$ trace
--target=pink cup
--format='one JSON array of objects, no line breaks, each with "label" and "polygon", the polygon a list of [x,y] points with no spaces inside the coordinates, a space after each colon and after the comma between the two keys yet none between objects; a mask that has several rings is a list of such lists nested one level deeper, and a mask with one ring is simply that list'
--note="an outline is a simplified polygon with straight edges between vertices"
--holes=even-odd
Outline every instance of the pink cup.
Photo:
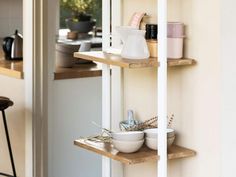
[{"label": "pink cup", "polygon": [[167,32],[167,36],[170,38],[180,38],[185,37],[184,26],[184,24],[180,22],[168,22]]}]

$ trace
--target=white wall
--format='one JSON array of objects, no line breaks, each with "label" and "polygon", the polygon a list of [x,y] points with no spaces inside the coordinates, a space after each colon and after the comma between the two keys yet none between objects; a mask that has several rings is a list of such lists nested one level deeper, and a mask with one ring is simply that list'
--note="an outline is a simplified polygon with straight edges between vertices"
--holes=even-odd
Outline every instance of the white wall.
[{"label": "white wall", "polygon": [[[220,82],[219,78],[220,74],[219,54],[220,48],[220,20],[219,1],[211,0],[200,1],[198,0],[168,0],[169,11],[168,16],[169,21],[174,21],[179,20],[183,22],[187,25],[187,36],[185,49],[185,56],[196,59],[198,63],[196,66],[172,68],[168,70],[168,112],[176,114],[173,127],[178,131],[177,143],[197,151],[197,157],[171,161],[169,164],[169,177],[201,177],[205,176],[212,177],[220,177],[220,155],[221,150],[220,143]],[[144,69],[142,70],[125,70],[124,74],[125,82],[125,109],[134,109],[136,113],[137,118],[144,120],[156,115],[156,69]],[[156,10],[155,0],[146,1],[138,0],[123,0],[124,8],[123,19],[125,25],[135,11],[147,11],[153,18],[152,22],[155,22],[156,16],[155,10]],[[146,163],[133,166],[125,166],[125,177],[140,177],[145,176],[154,177],[156,173],[156,163]]]},{"label": "white wall", "polygon": [[[24,81],[22,80],[12,78],[5,76],[0,75],[0,96],[5,96],[11,99],[14,103],[14,105],[6,110],[7,121],[8,125],[9,132],[15,163],[17,175],[20,177],[25,177],[25,119],[24,96]],[[12,174],[12,172],[10,160],[7,145],[3,124],[2,117],[2,113],[0,116],[0,158],[0,171],[7,173]]]},{"label": "white wall", "polygon": [[23,30],[23,19],[22,0],[1,0],[0,3],[0,38],[1,38],[14,34],[15,30],[18,29],[21,34]]},{"label": "white wall", "polygon": [[236,81],[235,77],[236,73],[235,46],[236,37],[235,33],[236,27],[236,22],[231,20],[236,14],[235,8],[236,4],[235,0],[221,0],[221,50],[221,94],[221,122],[222,156],[222,164],[221,162],[222,168],[222,176],[231,177],[235,177],[235,164],[234,160],[236,157],[235,147],[236,145],[236,139],[234,135],[235,125],[236,121],[235,117],[236,117],[235,103],[236,97]]},{"label": "white wall", "polygon": [[101,129],[99,129],[91,123],[93,121],[101,125],[101,77],[96,77],[92,78],[72,79],[54,81],[53,100],[53,116],[50,121],[49,128],[51,133],[50,137],[49,146],[51,148],[49,151],[49,156],[51,168],[49,170],[50,177],[101,177],[101,156],[82,149],[74,145],[73,141],[81,137],[85,137],[99,133]]}]

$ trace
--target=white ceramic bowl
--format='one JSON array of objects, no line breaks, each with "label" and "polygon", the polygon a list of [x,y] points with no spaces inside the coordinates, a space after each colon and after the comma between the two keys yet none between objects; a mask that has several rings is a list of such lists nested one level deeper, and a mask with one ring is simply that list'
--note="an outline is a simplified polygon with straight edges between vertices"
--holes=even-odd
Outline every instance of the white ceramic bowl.
[{"label": "white ceramic bowl", "polygon": [[[145,141],[146,146],[150,148],[150,149],[157,150],[158,141],[157,138],[146,138]],[[175,136],[172,137],[168,138],[167,139],[167,147],[170,147],[173,143],[175,139]]]},{"label": "white ceramic bowl", "polygon": [[144,140],[134,141],[124,141],[114,140],[113,138],[112,142],[114,146],[119,152],[128,153],[132,153],[138,151],[142,146],[144,142]]},{"label": "white ceramic bowl", "polygon": [[127,132],[116,132],[111,134],[113,139],[115,140],[126,141],[138,141],[143,139],[144,137],[144,132],[140,131],[129,131]]},{"label": "white ceramic bowl", "polygon": [[151,149],[156,150],[157,150],[157,139],[155,138],[146,138],[145,141],[146,146]]},{"label": "white ceramic bowl", "polygon": [[[158,134],[158,128],[153,128],[155,129],[148,129],[144,130],[144,132],[146,136],[146,137],[151,138],[157,138]],[[175,136],[175,132],[174,129],[172,129],[168,128],[167,131],[167,137],[171,137]]]}]

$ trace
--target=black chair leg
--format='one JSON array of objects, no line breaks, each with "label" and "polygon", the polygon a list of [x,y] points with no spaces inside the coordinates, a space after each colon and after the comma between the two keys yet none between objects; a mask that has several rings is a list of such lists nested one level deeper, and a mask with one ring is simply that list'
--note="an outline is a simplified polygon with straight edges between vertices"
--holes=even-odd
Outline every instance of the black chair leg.
[{"label": "black chair leg", "polygon": [[[15,166],[13,156],[11,145],[8,131],[7,123],[5,113],[3,109],[2,112],[2,113],[4,125],[6,137],[8,146],[9,153],[11,162],[12,169],[13,173],[13,177],[17,177],[16,174]],[[0,173],[1,174],[5,176],[8,176],[6,175],[8,174]],[[11,175],[7,175],[9,176],[11,176]]]},{"label": "black chair leg", "polygon": [[15,176],[4,173],[0,172],[0,176],[13,177]]}]

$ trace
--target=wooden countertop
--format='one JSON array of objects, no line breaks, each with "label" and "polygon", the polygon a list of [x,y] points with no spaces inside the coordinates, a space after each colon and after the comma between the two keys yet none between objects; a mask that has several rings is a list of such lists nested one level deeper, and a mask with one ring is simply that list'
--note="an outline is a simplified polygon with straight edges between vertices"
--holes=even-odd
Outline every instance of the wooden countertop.
[{"label": "wooden countertop", "polygon": [[2,50],[0,48],[0,74],[11,77],[19,79],[23,79],[24,78],[23,67],[23,61],[17,61],[5,60],[4,58],[4,54]]},{"label": "wooden countertop", "polygon": [[92,63],[90,64],[76,64],[74,67],[70,68],[63,68],[57,67],[55,72],[54,73],[54,80],[70,79],[77,78],[94,77],[102,76],[102,65],[98,63]]},{"label": "wooden countertop", "polygon": [[[95,64],[82,64],[76,65],[72,68],[56,68],[56,70],[54,74],[54,78],[55,80],[68,79],[78,78],[91,77],[101,76],[102,74],[101,68],[101,64],[97,64],[93,63]],[[3,53],[1,46],[0,49],[0,75],[3,75],[19,79],[24,79],[23,66],[23,61],[17,61],[5,60],[4,55],[4,51]],[[2,43],[2,41],[0,38],[0,43]]]},{"label": "wooden countertop", "polygon": [[[102,75],[102,68],[101,64],[97,64],[93,63],[95,64],[78,64],[71,68],[63,68],[57,67],[55,72],[54,74],[54,78],[55,80],[70,79],[78,78],[93,77],[97,77]],[[11,77],[19,79],[24,79],[23,66],[23,61],[15,61],[5,60],[2,53],[0,53],[0,74]]]},{"label": "wooden countertop", "polygon": [[[77,78],[94,77],[101,76],[102,74],[102,68],[101,64],[97,64],[93,63],[95,64],[78,64],[71,68],[56,68],[56,70],[54,74],[54,78],[55,80],[70,79]],[[23,66],[23,61],[15,61],[5,60],[4,58],[4,54],[0,49],[0,74],[11,77],[19,79],[24,79]]]}]

